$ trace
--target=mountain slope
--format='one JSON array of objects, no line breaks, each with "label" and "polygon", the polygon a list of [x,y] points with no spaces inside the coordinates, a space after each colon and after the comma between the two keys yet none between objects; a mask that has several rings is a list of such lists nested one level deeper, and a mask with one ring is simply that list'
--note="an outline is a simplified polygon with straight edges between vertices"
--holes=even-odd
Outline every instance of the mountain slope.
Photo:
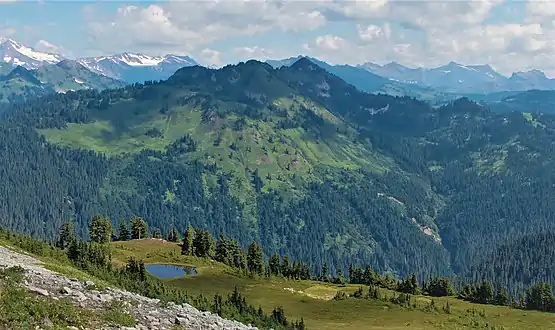
[{"label": "mountain slope", "polygon": [[485,100],[483,102],[493,110],[499,112],[510,112],[515,111],[525,113],[540,113],[555,114],[554,106],[555,104],[555,91],[547,90],[529,90],[529,91],[514,93],[500,98]]},{"label": "mountain slope", "polygon": [[481,257],[476,260],[468,272],[464,274],[466,279],[476,282],[483,280],[487,280],[513,289],[514,292],[522,294],[526,288],[533,284],[540,282],[554,283],[555,281],[552,265],[555,263],[555,249],[552,243],[555,238],[555,234],[551,232],[527,235],[515,240],[510,240],[485,252]]},{"label": "mountain slope", "polygon": [[64,60],[54,64],[44,65],[34,70],[29,70],[19,66],[11,70],[0,76],[0,102],[8,102],[19,101],[31,97],[41,96],[57,92],[63,92],[72,91],[83,89],[97,89],[114,88],[123,86],[122,82],[103,76],[93,73],[76,62],[68,60]]},{"label": "mountain slope", "polygon": [[55,64],[64,59],[61,55],[39,52],[29,47],[23,45],[9,38],[0,38],[0,61],[7,63],[13,66],[22,66],[28,69],[35,69],[46,64]]},{"label": "mountain slope", "polygon": [[305,58],[316,64],[327,71],[337,76],[362,91],[370,93],[382,93],[395,96],[410,96],[425,100],[435,100],[452,99],[456,96],[448,96],[437,92],[429,88],[403,81],[398,81],[392,78],[375,74],[363,68],[347,65],[332,65],[314,58],[299,56],[281,60],[269,60],[265,62],[276,68],[292,65],[301,59]]},{"label": "mountain slope", "polygon": [[93,72],[115,79],[124,81],[128,83],[132,83],[148,81],[165,80],[182,67],[198,65],[196,61],[187,56],[172,55],[172,54],[161,57],[154,57],[141,54],[125,53],[111,56],[92,58],[79,59],[78,62]]},{"label": "mountain slope", "polygon": [[392,62],[384,65],[380,65],[372,63],[366,63],[357,67],[378,75],[404,83],[412,84],[437,90],[438,92],[447,93],[463,94],[472,93],[489,93],[505,91],[522,91],[532,89],[555,89],[555,79],[550,79],[546,77],[544,73],[538,70],[534,70],[527,72],[519,72],[513,73],[511,77],[506,77],[500,74],[488,65],[463,65],[458,63],[452,62],[436,68],[408,68],[396,62]]},{"label": "mountain slope", "polygon": [[[381,270],[404,273],[416,268],[421,275],[448,271],[445,252],[434,237],[424,233],[423,227],[436,228],[430,219],[420,217],[426,207],[416,205],[418,198],[432,210],[436,201],[426,184],[404,175],[397,164],[358,138],[356,129],[323,104],[311,99],[311,95],[297,89],[297,79],[304,79],[325,96],[327,82],[350,91],[357,90],[324,71],[313,79],[299,74],[297,66],[278,70],[255,61],[213,70],[196,66],[180,70],[166,82],[97,93],[91,91],[54,96],[37,104],[18,105],[10,111],[9,122],[13,125],[24,122],[38,127],[41,134],[51,142],[76,149],[92,150],[114,156],[109,160],[81,154],[69,157],[82,164],[65,165],[92,172],[71,176],[71,182],[61,183],[56,188],[87,186],[88,193],[70,197],[76,210],[66,212],[84,220],[94,211],[108,214],[115,219],[142,212],[153,227],[168,228],[173,221],[182,232],[187,222],[213,231],[234,234],[243,244],[256,237],[265,243],[268,252],[282,251],[295,258],[329,264],[334,269],[341,263],[371,261]],[[408,197],[403,189],[419,191],[419,197]],[[96,166],[82,166],[92,161]],[[410,220],[418,213],[418,221]]]},{"label": "mountain slope", "polygon": [[[544,114],[538,126],[520,113],[497,114],[465,98],[437,108],[411,98],[363,93],[304,57],[289,66],[274,69],[268,64],[252,61],[216,70],[196,66],[180,69],[168,81],[99,92],[92,90],[56,95],[15,105],[4,115],[0,149],[5,150],[0,176],[9,192],[0,219],[13,228],[41,236],[51,235],[59,225],[61,207],[64,215],[74,218],[81,235],[86,235],[86,220],[94,214],[107,214],[113,219],[143,214],[153,228],[168,229],[174,224],[181,233],[188,223],[215,233],[227,232],[244,244],[253,239],[261,241],[268,255],[276,251],[320,266],[327,262],[332,270],[345,265],[371,263],[379,272],[389,271],[402,275],[416,271],[420,278],[439,273],[466,273],[483,251],[522,236],[555,229],[549,215],[555,212],[550,193],[555,180],[555,162],[552,142],[555,138],[555,118]],[[34,201],[30,206],[14,203],[22,199]],[[45,219],[45,225],[23,219]],[[12,182],[1,175],[19,179]]]},{"label": "mountain slope", "polygon": [[38,78],[45,84],[53,85],[56,90],[64,92],[69,90],[90,89],[102,89],[119,87],[124,85],[124,83],[92,72],[80,64],[79,62],[70,60],[64,60],[54,65],[46,65],[39,68],[35,71]]}]

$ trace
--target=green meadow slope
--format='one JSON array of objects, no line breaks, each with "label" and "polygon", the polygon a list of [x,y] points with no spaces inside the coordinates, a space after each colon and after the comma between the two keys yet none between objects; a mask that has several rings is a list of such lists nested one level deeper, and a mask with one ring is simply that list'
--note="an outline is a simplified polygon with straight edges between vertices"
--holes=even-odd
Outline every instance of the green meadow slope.
[{"label": "green meadow slope", "polygon": [[[452,297],[434,297],[414,295],[411,306],[395,304],[388,300],[399,293],[381,288],[380,299],[355,298],[351,297],[339,300],[334,299],[338,292],[344,292],[349,296],[362,286],[350,284],[342,285],[307,280],[303,281],[274,277],[270,279],[247,276],[227,265],[201,258],[180,255],[180,246],[174,243],[152,239],[112,243],[114,247],[114,262],[118,265],[125,265],[130,256],[143,260],[148,264],[167,264],[195,266],[198,274],[165,280],[168,285],[184,289],[194,295],[211,296],[215,294],[225,295],[237,287],[253,305],[259,305],[265,310],[270,310],[276,306],[282,306],[290,319],[302,318],[309,329],[464,329],[550,329],[555,327],[555,314],[521,310],[508,307],[469,303]],[[363,286],[364,295],[369,287]]]},{"label": "green meadow slope", "polygon": [[38,97],[58,92],[59,93],[84,89],[101,89],[122,87],[124,83],[92,72],[75,61],[65,60],[60,63],[42,66],[35,70],[28,70],[22,67],[15,67],[5,64],[0,66],[0,102],[11,102],[25,99],[31,97]]}]

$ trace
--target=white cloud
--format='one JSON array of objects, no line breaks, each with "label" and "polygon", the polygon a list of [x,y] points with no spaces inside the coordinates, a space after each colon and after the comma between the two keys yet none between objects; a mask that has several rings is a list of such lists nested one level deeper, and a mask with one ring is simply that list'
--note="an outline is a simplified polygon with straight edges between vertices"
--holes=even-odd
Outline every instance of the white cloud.
[{"label": "white cloud", "polygon": [[335,35],[329,35],[320,36],[316,38],[315,43],[318,48],[331,51],[348,50],[349,42],[343,38]]},{"label": "white cloud", "polygon": [[309,2],[290,2],[251,0],[240,1],[232,0],[217,0],[213,1],[171,1],[166,4],[154,4],[147,7],[123,6],[110,18],[88,7],[85,14],[90,34],[102,49],[112,51],[123,46],[148,48],[161,52],[179,50],[186,51],[218,41],[236,37],[248,37],[268,32],[276,29],[295,32],[320,28],[326,24],[326,19],[320,11],[314,9],[314,5]]},{"label": "white cloud", "polygon": [[251,47],[237,47],[233,49],[232,53],[238,57],[246,59],[254,59],[265,60],[271,58],[273,55],[273,51],[270,51],[258,46],[255,46]]},{"label": "white cloud", "polygon": [[362,25],[357,25],[357,29],[359,38],[362,42],[369,42],[381,39],[390,39],[391,35],[391,28],[389,23],[385,23],[382,27],[371,24],[365,27],[360,26]]},{"label": "white cloud", "polygon": [[221,54],[222,53],[216,50],[205,48],[200,53],[200,59],[201,63],[210,66],[218,66],[222,65]]},{"label": "white cloud", "polygon": [[[168,3],[158,3],[147,6],[123,6],[111,16],[88,8],[85,16],[93,42],[103,52],[115,52],[125,50],[155,53],[180,52],[194,53],[215,63],[226,59],[239,60],[297,55],[304,50],[310,55],[335,63],[387,62],[396,61],[411,66],[437,66],[453,61],[469,64],[491,64],[505,73],[533,66],[542,69],[555,71],[555,62],[550,54],[555,54],[555,5],[553,1],[530,1],[517,14],[509,15],[507,9],[513,5],[503,0],[448,1],[398,0],[316,0],[312,1],[260,0],[215,0],[181,1],[175,0]],[[252,44],[252,36],[263,36],[264,43],[249,47],[239,47],[247,41]],[[273,46],[274,34],[283,31],[290,40],[285,42],[283,33],[278,45]],[[224,40],[226,47],[220,46]]]}]

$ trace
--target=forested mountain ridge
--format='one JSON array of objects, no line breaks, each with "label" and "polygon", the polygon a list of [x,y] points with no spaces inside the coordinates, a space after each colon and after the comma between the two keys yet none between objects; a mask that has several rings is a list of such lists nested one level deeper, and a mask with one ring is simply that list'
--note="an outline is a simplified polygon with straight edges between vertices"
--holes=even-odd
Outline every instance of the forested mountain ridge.
[{"label": "forested mountain ridge", "polygon": [[1,161],[0,179],[5,183],[1,208],[3,225],[40,236],[53,236],[64,218],[75,217],[81,234],[86,235],[86,222],[94,214],[108,214],[114,222],[138,213],[163,232],[175,224],[182,232],[187,223],[216,233],[227,232],[244,244],[253,239],[261,241],[267,255],[277,252],[317,265],[330,264],[332,270],[341,265],[371,263],[379,272],[388,271],[403,275],[416,271],[422,278],[439,273],[464,272],[472,266],[477,254],[522,235],[553,230],[550,188],[555,180],[553,162],[553,118],[546,115],[530,118],[518,113],[497,114],[464,98],[437,109],[412,98],[365,94],[307,60],[301,59],[291,66],[273,70],[268,64],[252,61],[215,70],[198,67],[183,68],[166,81],[99,92],[88,90],[50,96],[11,107],[4,116],[0,144],[6,155]]}]

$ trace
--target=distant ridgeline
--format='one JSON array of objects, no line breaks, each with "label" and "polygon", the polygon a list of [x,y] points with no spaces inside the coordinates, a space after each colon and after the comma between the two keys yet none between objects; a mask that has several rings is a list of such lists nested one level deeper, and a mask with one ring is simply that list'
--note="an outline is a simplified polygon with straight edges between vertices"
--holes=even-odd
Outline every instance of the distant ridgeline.
[{"label": "distant ridgeline", "polygon": [[351,265],[370,265],[379,275],[388,272],[400,278],[414,273],[420,278],[454,274],[474,280],[486,279],[515,294],[539,281],[555,284],[555,272],[544,269],[553,265],[553,244],[540,245],[535,238],[555,233],[553,190],[555,183],[555,116],[515,112],[497,114],[464,98],[436,108],[412,98],[365,94],[303,58],[289,67],[276,68],[254,61],[212,70],[196,66],[179,70],[167,81],[134,85],[112,90],[86,90],[58,94],[14,104],[4,110],[0,122],[0,224],[18,232],[51,239],[65,220],[72,219],[79,237],[88,237],[88,220],[95,214],[107,214],[114,222],[140,214],[165,237],[173,227],[181,234],[189,224],[216,237],[223,232],[234,238],[243,249],[252,241],[259,242],[267,259],[276,253],[320,268],[327,263],[332,274]]}]

